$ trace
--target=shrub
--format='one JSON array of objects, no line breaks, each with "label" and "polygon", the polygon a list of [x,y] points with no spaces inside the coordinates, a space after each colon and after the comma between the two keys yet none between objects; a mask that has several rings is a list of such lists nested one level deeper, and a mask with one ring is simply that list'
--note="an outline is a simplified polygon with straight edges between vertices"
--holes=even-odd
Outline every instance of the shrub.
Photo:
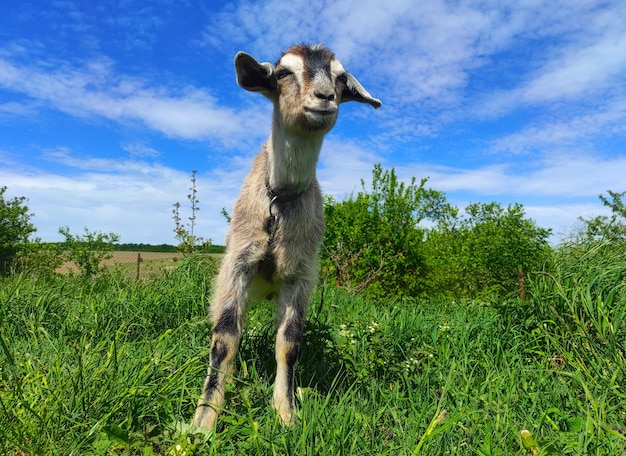
[{"label": "shrub", "polygon": [[17,266],[17,259],[28,250],[29,237],[37,230],[30,221],[33,215],[25,203],[28,200],[24,197],[16,197],[10,200],[5,200],[4,195],[6,191],[7,187],[0,187],[0,275],[6,275]]},{"label": "shrub", "polygon": [[372,173],[371,191],[367,189],[363,180],[361,191],[342,202],[329,198],[325,202],[325,216],[327,227],[321,256],[323,275],[330,276],[338,285],[356,293],[361,293],[369,297],[396,296],[416,296],[423,289],[424,265],[423,242],[426,230],[418,224],[425,219],[436,219],[452,210],[441,193],[425,187],[427,179],[422,179],[418,184],[413,177],[408,185],[398,179],[394,169],[384,171],[380,165],[376,165]]},{"label": "shrub", "polygon": [[535,222],[526,217],[522,204],[510,205],[504,209],[498,202],[490,203],[474,203],[466,206],[464,218],[454,220],[452,224],[448,221],[429,231],[426,246],[429,281],[429,295],[444,294],[457,297],[484,297],[491,296],[500,297],[518,290],[518,272],[521,268],[524,274],[540,270],[550,251],[547,241],[551,231],[537,226]]},{"label": "shrub", "polygon": [[84,235],[72,235],[68,227],[61,227],[58,232],[66,238],[62,245],[62,249],[67,260],[74,263],[79,269],[81,275],[85,277],[91,277],[101,272],[100,264],[102,260],[110,258],[114,245],[119,239],[119,235],[114,233],[90,232],[85,226],[84,231]]}]

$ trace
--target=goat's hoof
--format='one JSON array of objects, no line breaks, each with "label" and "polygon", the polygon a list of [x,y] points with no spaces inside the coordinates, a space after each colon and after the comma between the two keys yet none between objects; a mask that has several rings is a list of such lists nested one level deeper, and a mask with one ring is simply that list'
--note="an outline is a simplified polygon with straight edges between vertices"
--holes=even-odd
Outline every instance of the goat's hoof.
[{"label": "goat's hoof", "polygon": [[212,407],[208,404],[204,403],[200,403],[197,408],[192,422],[192,426],[210,431],[214,431],[216,422],[217,415],[217,411]]},{"label": "goat's hoof", "polygon": [[285,407],[280,408],[276,408],[277,413],[281,423],[284,427],[290,427],[294,425],[296,421],[296,414],[295,410]]}]

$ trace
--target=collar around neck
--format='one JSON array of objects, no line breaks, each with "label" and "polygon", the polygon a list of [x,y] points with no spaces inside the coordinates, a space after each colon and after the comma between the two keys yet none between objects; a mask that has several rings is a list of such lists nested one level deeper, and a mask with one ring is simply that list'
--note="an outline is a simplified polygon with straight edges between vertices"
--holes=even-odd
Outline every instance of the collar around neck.
[{"label": "collar around neck", "polygon": [[303,190],[296,190],[285,187],[275,189],[270,186],[269,179],[266,179],[266,183],[265,181],[268,196],[272,203],[277,202],[291,202],[296,200],[302,196],[308,188],[308,186]]}]

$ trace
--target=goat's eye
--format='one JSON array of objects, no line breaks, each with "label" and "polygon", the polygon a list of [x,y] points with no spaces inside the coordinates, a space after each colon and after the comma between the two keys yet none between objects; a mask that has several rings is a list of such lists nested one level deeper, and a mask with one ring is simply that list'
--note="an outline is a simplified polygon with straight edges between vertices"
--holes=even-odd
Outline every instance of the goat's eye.
[{"label": "goat's eye", "polygon": [[278,80],[282,79],[288,76],[293,74],[292,72],[286,69],[281,69],[276,72],[276,76]]},{"label": "goat's eye", "polygon": [[347,75],[344,73],[337,77],[337,81],[345,85],[347,85]]}]

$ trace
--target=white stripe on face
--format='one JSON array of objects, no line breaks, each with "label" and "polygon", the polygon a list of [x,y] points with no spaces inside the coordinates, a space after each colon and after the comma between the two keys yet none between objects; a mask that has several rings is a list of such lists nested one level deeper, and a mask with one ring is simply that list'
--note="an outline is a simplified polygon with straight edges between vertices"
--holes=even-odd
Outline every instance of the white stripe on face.
[{"label": "white stripe on face", "polygon": [[302,57],[297,55],[291,54],[285,54],[280,60],[278,66],[283,67],[288,70],[295,74],[300,85],[303,83],[304,62]]}]

